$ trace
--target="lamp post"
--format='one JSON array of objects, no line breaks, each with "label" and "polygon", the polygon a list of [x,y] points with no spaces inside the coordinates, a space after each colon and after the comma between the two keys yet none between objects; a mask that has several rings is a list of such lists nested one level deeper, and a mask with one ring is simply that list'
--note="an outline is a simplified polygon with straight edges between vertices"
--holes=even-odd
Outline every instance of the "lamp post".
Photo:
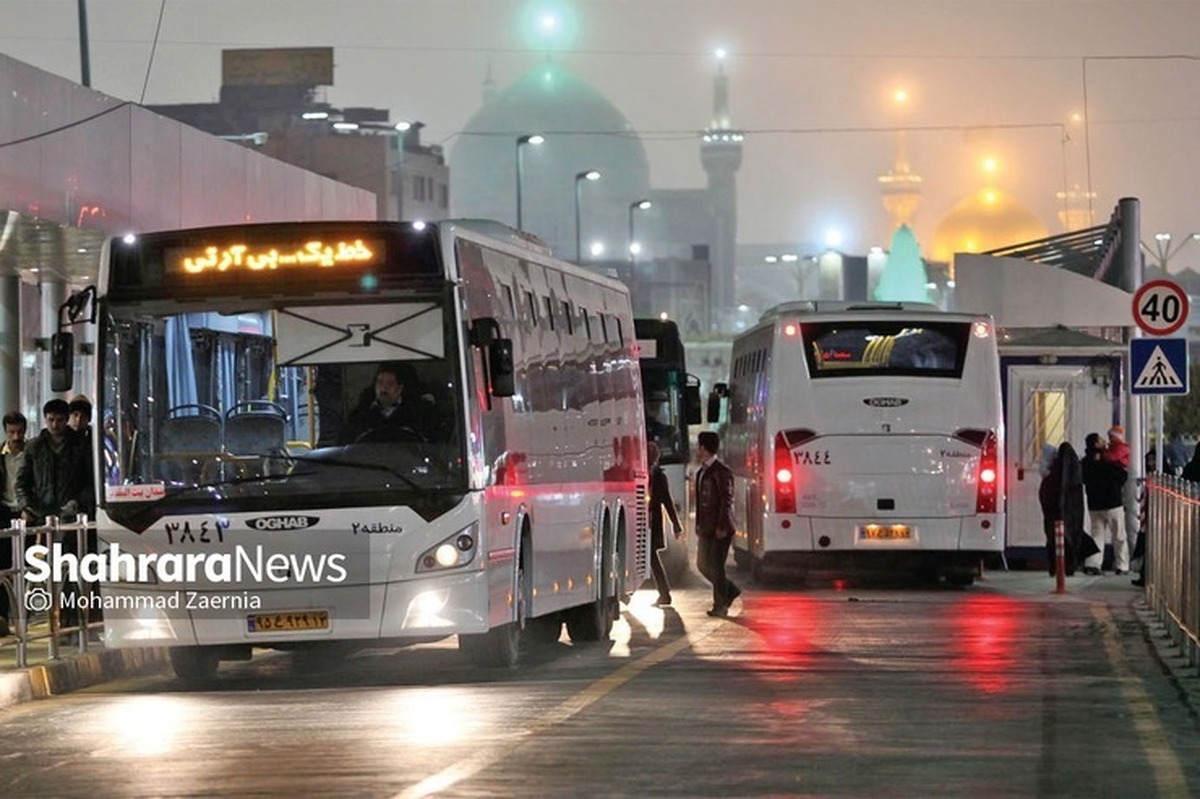
[{"label": "lamp post", "polygon": [[539,145],[545,141],[544,135],[536,134],[521,135],[516,140],[516,168],[515,172],[516,184],[516,226],[518,230],[522,228],[523,221],[522,210],[522,189],[523,145],[528,144]]},{"label": "lamp post", "polygon": [[593,169],[576,173],[575,178],[575,205],[574,209],[575,213],[576,264],[582,264],[581,231],[581,194],[580,187],[584,181],[594,181],[600,179],[601,175],[599,171]]},{"label": "lamp post", "polygon": [[646,210],[653,206],[650,200],[643,199],[630,203],[628,211],[629,256],[630,265],[633,266],[637,252],[640,249],[636,242],[634,234],[634,214],[636,210]]},{"label": "lamp post", "polygon": [[1200,233],[1193,233],[1183,238],[1177,243],[1172,245],[1172,234],[1164,232],[1155,233],[1153,249],[1144,243],[1140,244],[1142,248],[1156,258],[1157,264],[1164,272],[1168,272],[1168,265],[1171,259],[1181,251],[1189,242],[1200,241]]}]

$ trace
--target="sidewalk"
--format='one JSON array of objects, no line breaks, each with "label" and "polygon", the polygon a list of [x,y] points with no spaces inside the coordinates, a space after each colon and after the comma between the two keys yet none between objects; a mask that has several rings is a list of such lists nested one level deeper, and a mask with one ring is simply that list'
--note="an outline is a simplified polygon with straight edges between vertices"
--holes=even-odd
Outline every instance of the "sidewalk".
[{"label": "sidewalk", "polygon": [[[79,652],[78,637],[72,634],[70,644],[59,644],[57,659],[49,657],[49,639],[30,640],[27,655],[27,667],[17,667],[16,641],[10,636],[0,639],[0,710],[16,704],[68,693],[97,684],[130,676],[154,673],[169,669],[167,650],[160,648],[106,650],[98,639],[98,628],[93,628],[86,653]],[[31,627],[30,634],[45,634],[47,629],[45,622]]]}]

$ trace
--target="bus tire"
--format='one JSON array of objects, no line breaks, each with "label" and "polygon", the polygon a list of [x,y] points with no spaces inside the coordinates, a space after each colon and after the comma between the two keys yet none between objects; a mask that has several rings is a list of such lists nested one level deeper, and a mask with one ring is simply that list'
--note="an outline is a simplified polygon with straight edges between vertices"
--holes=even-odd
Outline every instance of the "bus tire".
[{"label": "bus tire", "polygon": [[475,664],[487,668],[515,668],[519,662],[522,636],[530,606],[530,599],[527,582],[527,558],[531,550],[529,543],[529,532],[527,528],[523,532],[520,549],[517,554],[518,565],[514,590],[516,620],[500,625],[480,634],[460,634],[458,642],[460,650]]},{"label": "bus tire", "polygon": [[606,520],[602,544],[602,554],[600,571],[598,578],[597,596],[594,601],[570,609],[565,612],[565,621],[569,637],[574,643],[597,641],[607,637],[611,631],[613,619],[611,604],[616,598],[610,595],[613,575],[615,575],[615,553],[609,526]]},{"label": "bus tire", "polygon": [[220,661],[219,650],[209,647],[170,647],[169,656],[172,668],[177,677],[187,683],[194,684],[207,682],[213,678],[219,666]]}]

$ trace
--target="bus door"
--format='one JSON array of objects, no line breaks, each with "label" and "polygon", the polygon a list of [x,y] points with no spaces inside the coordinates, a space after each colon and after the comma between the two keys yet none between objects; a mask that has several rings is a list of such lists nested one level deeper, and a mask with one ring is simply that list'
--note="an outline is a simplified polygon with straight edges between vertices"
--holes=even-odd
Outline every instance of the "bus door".
[{"label": "bus door", "polygon": [[1087,364],[1065,365],[1061,363],[1051,365],[1011,365],[1005,370],[1008,387],[1006,427],[1008,431],[1007,500],[1007,549],[1031,548],[1030,557],[1044,552],[1043,519],[1038,497],[1042,461],[1049,449],[1056,450],[1063,441],[1069,441],[1082,457],[1084,437],[1090,432],[1104,433],[1112,424],[1111,390],[1106,384],[1093,382],[1091,372]]}]

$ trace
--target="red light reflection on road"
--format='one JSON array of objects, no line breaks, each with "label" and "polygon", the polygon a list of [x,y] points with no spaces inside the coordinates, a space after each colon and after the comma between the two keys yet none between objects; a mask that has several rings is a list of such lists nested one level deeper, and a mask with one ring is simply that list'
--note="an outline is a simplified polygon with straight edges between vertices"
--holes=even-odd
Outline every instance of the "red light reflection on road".
[{"label": "red light reflection on road", "polygon": [[1014,683],[1013,671],[1025,658],[1025,654],[1014,648],[1021,643],[1017,633],[1023,625],[1032,623],[1026,606],[1010,598],[995,596],[971,596],[953,607],[951,614],[953,641],[952,673],[957,674],[970,686],[986,694],[1007,693]]},{"label": "red light reflection on road", "polygon": [[[818,601],[804,595],[783,593],[755,597],[742,615],[748,627],[755,633],[756,661],[771,669],[802,670],[811,667],[823,647],[817,642],[821,636],[822,620]],[[790,676],[784,672],[767,679],[789,680]]]}]

